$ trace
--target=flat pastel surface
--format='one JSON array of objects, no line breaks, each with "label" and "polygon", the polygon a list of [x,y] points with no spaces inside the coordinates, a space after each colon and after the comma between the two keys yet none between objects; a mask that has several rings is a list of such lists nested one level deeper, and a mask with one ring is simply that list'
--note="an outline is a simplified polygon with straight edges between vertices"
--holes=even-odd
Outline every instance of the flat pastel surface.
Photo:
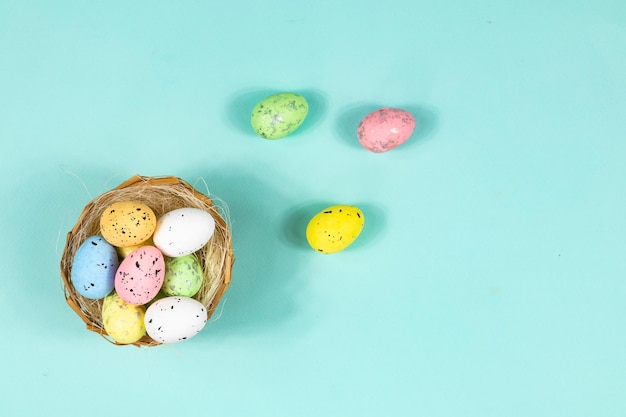
[{"label": "flat pastel surface", "polygon": [[[286,1],[34,1],[0,0],[1,266],[0,415],[238,416],[623,417],[626,413],[626,6],[623,0],[537,1]],[[58,267],[66,235],[89,200],[135,175],[177,175],[228,205],[236,259],[230,288],[204,330],[190,341],[156,348],[115,347],[89,331],[64,301]],[[305,226],[315,213],[334,204],[358,205],[367,220],[358,241],[340,253],[322,256],[308,247]],[[258,100],[280,91],[293,91],[308,98],[309,116],[294,134],[275,141],[259,138],[250,127],[250,112]],[[416,130],[406,143],[384,154],[369,153],[357,142],[356,129],[363,115],[384,106],[405,109],[416,117]]]}]

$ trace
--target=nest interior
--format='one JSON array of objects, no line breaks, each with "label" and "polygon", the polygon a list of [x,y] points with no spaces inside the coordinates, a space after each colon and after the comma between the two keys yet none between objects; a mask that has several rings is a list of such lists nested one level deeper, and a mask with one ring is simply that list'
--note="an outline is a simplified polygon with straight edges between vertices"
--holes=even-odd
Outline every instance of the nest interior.
[{"label": "nest interior", "polygon": [[[228,223],[220,214],[218,208],[210,198],[196,190],[182,179],[175,177],[147,177],[136,175],[115,188],[100,195],[87,204],[71,231],[67,235],[66,243],[61,260],[61,271],[62,283],[67,303],[85,323],[88,330],[98,333],[110,342],[115,343],[106,333],[103,326],[101,314],[102,300],[93,300],[80,296],[73,287],[71,276],[72,261],[77,250],[86,238],[100,233],[100,218],[104,210],[112,203],[124,201],[139,201],[149,206],[158,218],[169,211],[183,207],[199,208],[210,213],[215,220],[215,232],[207,244],[195,253],[203,268],[204,281],[200,290],[193,298],[205,305],[210,318],[230,282],[233,262],[232,237]],[[153,346],[159,344],[146,335],[133,345],[140,346]]]}]

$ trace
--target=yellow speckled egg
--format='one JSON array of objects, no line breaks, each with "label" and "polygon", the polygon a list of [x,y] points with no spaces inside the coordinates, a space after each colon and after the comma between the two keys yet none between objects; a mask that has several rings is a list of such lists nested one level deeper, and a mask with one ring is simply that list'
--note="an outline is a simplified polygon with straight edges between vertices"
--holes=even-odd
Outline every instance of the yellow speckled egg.
[{"label": "yellow speckled egg", "polygon": [[335,253],[343,250],[354,242],[363,229],[364,223],[364,217],[362,212],[358,207],[347,205],[336,205],[324,209],[313,217],[308,224],[306,231],[306,237],[311,247],[320,253],[327,254]]},{"label": "yellow speckled egg", "polygon": [[155,230],[157,218],[151,208],[141,202],[133,201],[123,201],[114,203],[107,207],[101,215],[100,223],[101,235],[111,244],[117,247],[127,247],[137,245],[149,239]]},{"label": "yellow speckled egg", "polygon": [[149,239],[136,245],[123,247],[116,247],[116,251],[118,255],[118,258],[121,260],[127,257],[130,253],[139,248],[143,246],[154,246],[154,244],[151,236]]},{"label": "yellow speckled egg", "polygon": [[130,344],[136,342],[143,337],[146,331],[144,321],[145,311],[145,307],[140,305],[134,305],[127,303],[120,298],[114,291],[103,299],[102,316],[104,328],[108,335],[119,344]]}]

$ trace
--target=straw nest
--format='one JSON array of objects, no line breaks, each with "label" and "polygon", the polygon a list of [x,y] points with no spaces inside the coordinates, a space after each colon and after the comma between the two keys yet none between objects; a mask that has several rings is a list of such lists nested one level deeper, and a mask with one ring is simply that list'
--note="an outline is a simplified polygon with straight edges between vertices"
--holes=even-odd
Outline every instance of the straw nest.
[{"label": "straw nest", "polygon": [[[67,235],[66,243],[60,263],[62,283],[67,303],[85,323],[88,330],[98,333],[111,343],[118,344],[109,337],[104,329],[101,313],[102,300],[90,300],[77,293],[72,283],[71,270],[74,256],[80,245],[89,237],[100,233],[100,218],[104,209],[112,203],[123,201],[139,201],[149,206],[158,217],[172,210],[183,207],[199,208],[210,213],[215,220],[215,231],[209,242],[195,254],[203,267],[204,281],[200,290],[193,298],[202,303],[207,309],[209,318],[215,310],[220,299],[225,292],[230,282],[234,258],[232,248],[232,235],[228,224],[220,214],[218,208],[210,198],[196,190],[184,180],[174,177],[147,177],[136,175],[113,189],[97,197],[87,204],[73,228]],[[153,346],[159,344],[146,334],[143,338],[136,342],[135,346]]]}]

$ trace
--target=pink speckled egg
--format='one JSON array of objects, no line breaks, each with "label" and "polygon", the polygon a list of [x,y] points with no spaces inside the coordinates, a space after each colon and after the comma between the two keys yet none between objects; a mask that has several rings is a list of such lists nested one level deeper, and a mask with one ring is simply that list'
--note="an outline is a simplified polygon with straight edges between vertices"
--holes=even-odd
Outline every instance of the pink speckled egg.
[{"label": "pink speckled egg", "polygon": [[146,304],[154,298],[162,287],[165,274],[165,266],[164,257],[160,250],[153,246],[142,246],[129,254],[120,264],[117,270],[115,278],[115,289],[120,298],[129,304],[138,305]]},{"label": "pink speckled egg", "polygon": [[415,127],[415,120],[413,116],[406,111],[394,108],[382,108],[369,114],[362,119],[357,130],[358,140],[363,147],[372,152],[379,153],[386,152],[404,143],[411,135]]}]

